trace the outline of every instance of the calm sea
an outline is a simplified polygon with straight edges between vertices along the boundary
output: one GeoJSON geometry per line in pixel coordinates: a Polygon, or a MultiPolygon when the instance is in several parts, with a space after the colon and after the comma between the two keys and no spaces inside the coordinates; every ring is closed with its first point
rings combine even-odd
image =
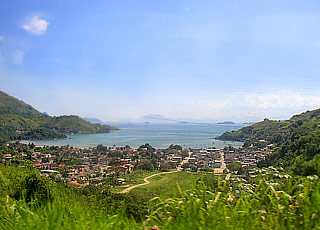
{"type": "MultiPolygon", "coordinates": [[[[37,145],[68,145],[76,147],[93,147],[102,144],[106,146],[123,146],[128,145],[133,148],[136,148],[143,144],[147,143],[156,148],[166,148],[171,144],[178,144],[186,148],[202,148],[213,147],[222,148],[225,146],[231,145],[239,148],[243,143],[239,142],[221,141],[213,139],[226,131],[237,130],[245,126],[241,124],[228,125],[208,124],[154,124],[150,123],[148,124],[111,124],[121,129],[116,131],[111,131],[110,133],[100,134],[80,134],[68,135],[68,139],[64,139],[40,141],[30,141],[37,145]]],[[[29,143],[29,141],[23,141],[23,143],[29,143]]]]}

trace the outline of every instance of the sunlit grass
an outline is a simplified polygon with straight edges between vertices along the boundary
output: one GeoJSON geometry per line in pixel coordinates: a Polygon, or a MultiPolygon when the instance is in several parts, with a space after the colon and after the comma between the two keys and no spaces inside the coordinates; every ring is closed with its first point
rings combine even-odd
{"type": "Polygon", "coordinates": [[[22,173],[27,173],[17,168],[1,167],[0,229],[149,229],[156,226],[162,229],[316,229],[320,228],[320,183],[318,177],[292,177],[282,170],[270,168],[258,171],[256,177],[250,179],[250,184],[240,179],[232,178],[226,181],[225,176],[219,177],[208,175],[199,181],[200,175],[181,172],[163,175],[150,179],[151,184],[140,188],[130,194],[114,196],[110,193],[103,194],[99,188],[93,192],[83,193],[78,189],[70,188],[63,183],[50,182],[49,187],[53,200],[48,200],[45,204],[28,203],[22,198],[18,200],[12,197],[11,178],[17,177],[21,182],[22,173]],[[135,206],[141,197],[152,195],[155,190],[160,196],[155,197],[146,204],[148,212],[145,216],[141,214],[141,218],[133,218],[132,214],[145,207],[135,206]],[[103,204],[105,198],[113,198],[107,202],[103,204]]]}
{"type": "Polygon", "coordinates": [[[156,196],[163,197],[161,198],[175,197],[180,196],[179,188],[184,192],[195,187],[197,180],[202,176],[194,173],[180,172],[176,172],[174,173],[158,175],[149,179],[150,184],[133,189],[130,193],[135,194],[139,193],[151,199],[156,196]]]}

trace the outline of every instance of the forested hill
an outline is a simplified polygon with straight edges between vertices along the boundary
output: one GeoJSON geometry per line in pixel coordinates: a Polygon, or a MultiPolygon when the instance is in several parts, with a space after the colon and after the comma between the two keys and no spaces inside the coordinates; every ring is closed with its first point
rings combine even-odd
{"type": "Polygon", "coordinates": [[[301,114],[295,115],[290,119],[285,121],[280,121],[265,119],[262,121],[243,128],[237,131],[226,132],[216,139],[222,140],[241,141],[246,142],[250,142],[260,140],[264,140],[270,143],[278,143],[284,140],[291,134],[295,132],[299,132],[306,133],[317,130],[319,129],[320,119],[320,109],[316,109],[318,110],[308,111],[301,114]]]}
{"type": "Polygon", "coordinates": [[[62,138],[66,137],[65,134],[72,133],[85,133],[89,134],[98,133],[106,133],[117,128],[106,125],[94,124],[84,120],[77,116],[62,116],[56,117],[46,116],[41,113],[29,105],[28,105],[23,102],[0,91],[0,143],[10,140],[35,139],[43,139],[62,138]]]}
{"type": "Polygon", "coordinates": [[[44,117],[44,115],[35,109],[31,106],[15,98],[10,96],[4,92],[0,91],[0,115],[7,114],[13,114],[21,116],[27,118],[37,118],[44,117]]]}
{"type": "Polygon", "coordinates": [[[223,140],[236,140],[245,142],[245,147],[249,147],[253,145],[272,144],[277,147],[271,154],[267,155],[265,160],[260,162],[258,166],[269,166],[271,165],[285,168],[291,170],[300,175],[311,175],[316,174],[320,176],[320,109],[310,111],[297,115],[286,121],[274,121],[266,119],[265,120],[243,128],[237,131],[227,132],[217,138],[223,140]]]}

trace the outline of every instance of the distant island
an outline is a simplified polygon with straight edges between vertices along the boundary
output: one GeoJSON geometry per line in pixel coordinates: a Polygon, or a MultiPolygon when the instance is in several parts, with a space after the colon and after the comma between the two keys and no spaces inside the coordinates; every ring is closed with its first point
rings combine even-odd
{"type": "Polygon", "coordinates": [[[229,121],[225,121],[223,122],[219,122],[215,124],[235,124],[235,122],[229,121]]]}
{"type": "Polygon", "coordinates": [[[138,122],[149,122],[168,123],[177,122],[177,120],[170,118],[168,118],[160,114],[148,114],[150,115],[146,115],[139,118],[138,122]]]}

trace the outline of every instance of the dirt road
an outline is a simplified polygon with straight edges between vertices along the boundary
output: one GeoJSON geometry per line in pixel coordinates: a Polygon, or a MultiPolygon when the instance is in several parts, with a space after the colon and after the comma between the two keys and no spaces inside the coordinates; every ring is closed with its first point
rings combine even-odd
{"type": "Polygon", "coordinates": [[[169,172],[164,172],[156,174],[154,174],[150,176],[144,178],[144,182],[146,183],[134,185],[123,190],[119,192],[121,194],[126,193],[130,191],[135,188],[149,184],[150,184],[150,181],[148,181],[149,178],[159,175],[173,173],[178,172],[176,171],[173,171],[169,172]]]}

